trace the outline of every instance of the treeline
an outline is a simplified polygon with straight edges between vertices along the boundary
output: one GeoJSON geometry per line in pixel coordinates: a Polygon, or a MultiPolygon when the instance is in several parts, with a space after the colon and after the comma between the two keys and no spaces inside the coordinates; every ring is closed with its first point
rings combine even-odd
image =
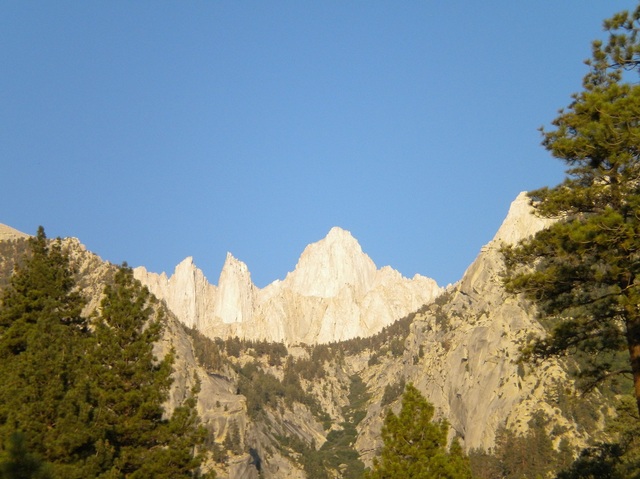
{"type": "Polygon", "coordinates": [[[0,310],[0,478],[24,477],[78,479],[103,477],[174,478],[198,477],[202,457],[194,452],[205,437],[199,427],[195,406],[195,391],[185,403],[170,413],[162,407],[168,397],[171,380],[173,355],[155,358],[152,347],[161,337],[163,325],[163,309],[140,283],[134,279],[130,268],[118,268],[112,283],[106,285],[99,311],[91,317],[82,316],[84,300],[78,291],[68,255],[63,251],[60,240],[49,242],[40,227],[37,236],[28,240],[23,257],[15,262],[15,270],[2,292],[0,310]]]}
{"type": "Polygon", "coordinates": [[[245,354],[257,359],[266,358],[266,361],[269,366],[281,366],[283,359],[287,358],[288,352],[286,346],[282,343],[269,342],[265,340],[246,340],[235,337],[230,337],[226,339],[219,338],[211,339],[203,334],[195,328],[184,327],[187,334],[191,337],[197,359],[200,365],[210,372],[218,372],[222,370],[225,365],[232,365],[228,358],[239,358],[245,354]]]}
{"type": "Polygon", "coordinates": [[[380,355],[385,354],[392,347],[394,355],[401,355],[404,350],[404,343],[410,332],[410,326],[413,322],[416,316],[426,311],[426,307],[424,307],[406,316],[385,327],[378,333],[372,336],[365,338],[358,337],[338,343],[344,354],[355,355],[363,352],[367,350],[377,351],[380,355]],[[393,343],[397,345],[393,349],[393,343]]]}

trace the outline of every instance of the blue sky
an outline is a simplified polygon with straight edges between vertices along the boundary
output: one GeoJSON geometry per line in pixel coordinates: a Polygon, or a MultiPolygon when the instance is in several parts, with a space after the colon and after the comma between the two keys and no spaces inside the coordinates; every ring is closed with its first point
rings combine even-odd
{"type": "Polygon", "coordinates": [[[517,192],[560,182],[565,168],[541,147],[538,127],[549,123],[580,87],[592,39],[603,38],[602,19],[636,5],[629,1],[397,1],[49,2],[0,1],[0,222],[31,234],[42,224],[50,237],[75,236],[105,260],[171,273],[178,262],[190,255],[212,283],[217,283],[227,250],[246,263],[260,288],[291,271],[305,246],[324,237],[333,225],[350,230],[378,266],[390,265],[409,278],[418,272],[445,284],[456,281],[497,230],[517,192]]]}

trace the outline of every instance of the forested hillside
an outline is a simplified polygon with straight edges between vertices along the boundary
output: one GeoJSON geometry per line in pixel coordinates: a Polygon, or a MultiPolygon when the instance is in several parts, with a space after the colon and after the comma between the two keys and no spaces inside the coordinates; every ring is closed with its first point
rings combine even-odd
{"type": "Polygon", "coordinates": [[[3,262],[5,274],[12,262],[15,268],[12,275],[4,277],[0,318],[0,436],[2,442],[1,477],[89,478],[94,477],[192,477],[199,470],[200,456],[194,452],[204,438],[198,423],[194,396],[170,413],[164,407],[171,384],[173,356],[155,357],[153,351],[164,327],[163,308],[134,279],[128,267],[112,268],[112,276],[105,279],[99,310],[88,316],[82,314],[87,299],[80,294],[68,254],[64,251],[60,240],[48,242],[41,227],[35,238],[3,243],[3,253],[10,251],[3,262]]]}

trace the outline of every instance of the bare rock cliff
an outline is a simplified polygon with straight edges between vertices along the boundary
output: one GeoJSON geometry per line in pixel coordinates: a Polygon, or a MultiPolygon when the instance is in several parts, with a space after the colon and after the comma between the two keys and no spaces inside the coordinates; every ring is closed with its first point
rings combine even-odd
{"type": "MultiPolygon", "coordinates": [[[[504,264],[500,249],[503,244],[514,244],[548,225],[553,220],[541,219],[533,214],[525,193],[515,199],[505,220],[493,240],[483,247],[479,255],[466,271],[461,280],[413,318],[401,357],[386,357],[374,366],[355,372],[362,374],[378,402],[386,387],[398,382],[398,377],[414,383],[435,406],[439,414],[449,420],[453,432],[461,438],[466,449],[488,449],[494,446],[496,430],[504,425],[515,431],[526,431],[533,414],[539,411],[552,420],[550,424],[560,425],[573,444],[584,447],[591,434],[575,423],[571,415],[561,409],[557,394],[566,395],[563,401],[569,402],[578,398],[564,363],[550,359],[536,368],[518,362],[521,348],[532,334],[545,334],[531,305],[518,297],[505,292],[502,282],[504,264]]],[[[366,463],[375,451],[384,414],[383,407],[376,407],[375,400],[369,409],[356,445],[366,463]]]]}
{"type": "Polygon", "coordinates": [[[228,254],[217,286],[211,285],[189,257],[180,264],[171,277],[151,273],[142,267],[134,269],[135,276],[158,297],[164,300],[169,308],[187,326],[196,328],[211,337],[236,336],[247,339],[277,341],[291,344],[300,343],[317,344],[373,335],[396,320],[435,298],[442,290],[434,280],[418,275],[411,279],[405,278],[390,267],[378,269],[350,233],[334,227],[324,239],[308,246],[301,255],[295,269],[281,281],[276,281],[261,290],[252,283],[249,270],[244,263],[228,254]]]}

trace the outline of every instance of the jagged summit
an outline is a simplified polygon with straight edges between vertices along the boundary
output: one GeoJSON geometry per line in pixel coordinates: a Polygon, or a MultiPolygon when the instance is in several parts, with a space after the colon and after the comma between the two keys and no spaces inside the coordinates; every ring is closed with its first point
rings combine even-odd
{"type": "Polygon", "coordinates": [[[143,268],[135,268],[134,273],[155,295],[164,300],[181,321],[213,337],[239,336],[248,339],[279,341],[290,343],[323,343],[371,335],[430,301],[442,291],[434,280],[418,275],[409,280],[388,266],[379,270],[350,232],[334,226],[324,239],[306,246],[293,270],[281,281],[275,281],[261,290],[254,285],[247,265],[228,252],[216,287],[210,284],[189,257],[179,265],[171,279],[148,272],[143,268]]]}
{"type": "Polygon", "coordinates": [[[526,192],[521,192],[511,204],[507,215],[490,244],[498,244],[502,243],[509,244],[515,244],[519,241],[528,237],[554,222],[556,220],[537,216],[534,212],[533,208],[530,203],[530,199],[526,192]]]}
{"type": "Polygon", "coordinates": [[[256,288],[252,282],[249,270],[245,263],[235,258],[232,254],[228,252],[219,278],[217,296],[213,310],[214,317],[219,318],[226,324],[242,322],[247,319],[251,318],[253,311],[254,297],[256,288]]]}
{"type": "Polygon", "coordinates": [[[327,298],[336,296],[345,285],[350,285],[357,291],[361,293],[369,290],[377,268],[373,261],[363,252],[359,243],[349,232],[338,227],[333,227],[325,238],[306,247],[299,259],[294,271],[288,275],[285,281],[294,291],[305,296],[314,296],[327,298]]]}
{"type": "Polygon", "coordinates": [[[330,230],[324,239],[330,241],[342,241],[346,242],[350,241],[355,243],[359,245],[357,241],[353,236],[350,231],[344,229],[338,226],[333,226],[330,230]]]}

